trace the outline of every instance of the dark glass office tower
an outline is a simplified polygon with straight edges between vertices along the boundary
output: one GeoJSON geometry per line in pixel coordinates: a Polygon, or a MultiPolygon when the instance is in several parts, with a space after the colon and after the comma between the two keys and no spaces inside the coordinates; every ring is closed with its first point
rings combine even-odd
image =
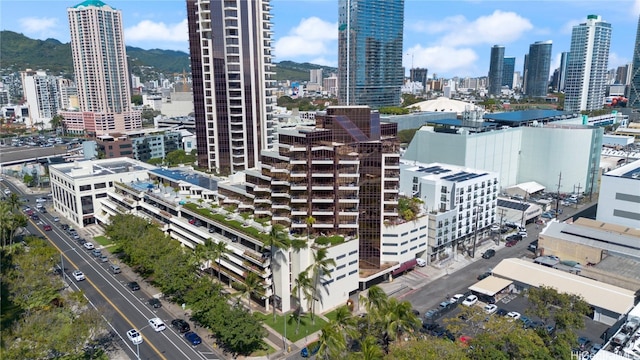
{"type": "Polygon", "coordinates": [[[489,94],[497,96],[501,94],[502,81],[504,65],[504,53],[505,49],[504,46],[494,45],[491,50],[490,64],[488,80],[489,82],[488,88],[489,94]]]}
{"type": "Polygon", "coordinates": [[[545,97],[548,91],[552,44],[552,41],[539,41],[530,45],[527,63],[526,85],[525,94],[530,97],[545,97]]]}
{"type": "Polygon", "coordinates": [[[632,73],[630,85],[630,96],[628,106],[635,108],[640,108],[640,17],[639,19],[635,43],[633,57],[632,69],[632,73]]]}
{"type": "Polygon", "coordinates": [[[272,78],[271,9],[270,0],[187,0],[187,12],[196,124],[196,132],[199,166],[224,174],[228,174],[254,167],[258,164],[260,150],[270,147],[274,139],[274,121],[272,115],[272,107],[275,102],[275,82],[272,78]]]}
{"type": "Polygon", "coordinates": [[[503,69],[502,82],[502,86],[507,86],[511,89],[513,89],[513,81],[515,68],[515,64],[516,58],[514,57],[505,57],[504,60],[503,69]]]}
{"type": "Polygon", "coordinates": [[[376,109],[382,107],[400,105],[400,94],[404,76],[402,64],[403,44],[404,0],[339,0],[339,55],[338,62],[339,90],[338,97],[340,105],[366,105],[376,109]]]}

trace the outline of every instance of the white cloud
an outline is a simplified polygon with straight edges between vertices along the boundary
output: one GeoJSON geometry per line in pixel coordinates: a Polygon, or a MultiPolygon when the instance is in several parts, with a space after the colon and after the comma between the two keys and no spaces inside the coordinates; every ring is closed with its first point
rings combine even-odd
{"type": "Polygon", "coordinates": [[[466,48],[456,48],[443,46],[424,47],[417,45],[407,50],[409,55],[404,57],[404,66],[409,69],[412,65],[415,67],[426,67],[430,74],[437,73],[453,73],[461,75],[459,76],[471,75],[475,72],[475,68],[474,64],[478,58],[477,54],[472,49],[466,48]]]}
{"type": "Polygon", "coordinates": [[[513,12],[507,12],[496,10],[491,14],[486,16],[482,16],[472,21],[467,20],[464,16],[459,15],[446,18],[441,21],[426,23],[421,23],[413,26],[413,30],[420,30],[429,34],[443,34],[439,42],[442,46],[453,47],[464,45],[493,44],[504,44],[512,42],[520,38],[522,34],[533,29],[533,26],[529,20],[513,12]]]}
{"type": "Polygon", "coordinates": [[[325,21],[317,17],[303,18],[297,26],[291,29],[287,35],[280,38],[276,41],[274,46],[276,58],[283,60],[295,58],[301,56],[320,56],[329,53],[335,53],[337,50],[338,24],[325,21]]]}
{"type": "Polygon", "coordinates": [[[337,67],[337,61],[333,60],[330,60],[323,57],[319,57],[310,60],[307,62],[314,64],[332,67],[337,67]]]}
{"type": "Polygon", "coordinates": [[[166,24],[163,22],[154,22],[150,20],[144,20],[133,26],[125,29],[125,39],[127,43],[150,41],[158,41],[158,40],[170,42],[188,42],[188,29],[187,18],[178,23],[172,24],[166,24]]]}
{"type": "Polygon", "coordinates": [[[43,37],[52,36],[56,34],[55,30],[56,30],[58,23],[58,19],[54,18],[47,18],[28,17],[19,19],[19,22],[22,30],[25,34],[34,36],[43,37]]]}
{"type": "Polygon", "coordinates": [[[626,65],[627,64],[631,62],[629,59],[620,56],[614,52],[610,52],[608,62],[608,68],[610,69],[614,69],[620,66],[626,65]]]}

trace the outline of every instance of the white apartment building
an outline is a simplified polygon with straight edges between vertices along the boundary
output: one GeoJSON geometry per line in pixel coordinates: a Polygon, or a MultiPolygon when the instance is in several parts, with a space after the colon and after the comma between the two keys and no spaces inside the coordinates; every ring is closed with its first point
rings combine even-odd
{"type": "Polygon", "coordinates": [[[632,227],[640,230],[640,160],[638,160],[608,172],[603,175],[601,180],[596,219],[599,221],[632,227]]]}
{"type": "Polygon", "coordinates": [[[428,244],[427,259],[432,262],[453,254],[458,246],[469,251],[477,237],[482,237],[497,220],[496,215],[497,197],[500,191],[499,174],[495,172],[471,169],[459,166],[436,163],[427,164],[407,161],[402,161],[400,168],[400,193],[422,200],[429,219],[428,230],[428,244]]]}
{"type": "Polygon", "coordinates": [[[50,128],[50,121],[58,112],[61,108],[57,76],[47,75],[45,71],[27,71],[22,74],[23,87],[24,95],[27,101],[29,110],[29,115],[31,122],[31,126],[41,123],[43,128],[50,128]]]}

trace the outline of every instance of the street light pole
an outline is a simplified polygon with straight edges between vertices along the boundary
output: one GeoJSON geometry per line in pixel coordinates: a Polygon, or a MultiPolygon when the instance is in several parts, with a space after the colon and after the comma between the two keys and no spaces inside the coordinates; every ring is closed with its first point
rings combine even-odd
{"type": "Polygon", "coordinates": [[[283,345],[283,349],[286,354],[287,352],[287,341],[286,343],[287,337],[287,312],[285,312],[283,317],[284,321],[284,330],[283,345]]]}
{"type": "Polygon", "coordinates": [[[472,254],[471,258],[475,258],[476,248],[478,231],[478,227],[479,213],[478,208],[480,208],[480,206],[476,206],[475,211],[476,209],[476,215],[474,237],[473,247],[472,254]]]}

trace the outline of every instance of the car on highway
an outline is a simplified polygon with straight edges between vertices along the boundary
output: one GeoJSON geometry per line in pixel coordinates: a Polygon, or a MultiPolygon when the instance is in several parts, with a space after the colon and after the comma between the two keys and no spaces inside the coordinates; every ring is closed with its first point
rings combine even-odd
{"type": "Polygon", "coordinates": [[[462,303],[462,305],[467,306],[471,306],[475,305],[478,301],[478,297],[475,295],[469,295],[462,303]]]}
{"type": "Polygon", "coordinates": [[[199,335],[193,332],[189,331],[190,332],[186,332],[184,335],[186,339],[191,345],[196,346],[200,344],[201,344],[202,341],[199,335]]]}
{"type": "Polygon", "coordinates": [[[483,309],[486,314],[491,314],[495,313],[498,309],[497,305],[493,304],[486,304],[483,309]]]}
{"type": "Polygon", "coordinates": [[[152,329],[154,329],[154,331],[158,332],[162,331],[166,329],[166,325],[164,323],[161,319],[156,317],[157,318],[152,318],[148,320],[148,322],[152,329]]]}
{"type": "Polygon", "coordinates": [[[82,245],[88,250],[92,250],[96,248],[95,247],[91,242],[87,242],[82,245]]]}
{"type": "Polygon", "coordinates": [[[52,226],[47,224],[43,225],[43,230],[46,231],[50,231],[52,230],[52,226]]]}
{"type": "Polygon", "coordinates": [[[509,240],[505,243],[505,247],[512,247],[516,245],[517,245],[518,241],[516,240],[509,240]]]}
{"type": "Polygon", "coordinates": [[[129,329],[131,330],[127,331],[127,336],[129,339],[134,345],[138,345],[142,343],[143,341],[143,339],[141,335],[138,331],[134,329],[129,329]]]}
{"type": "Polygon", "coordinates": [[[151,298],[148,300],[148,304],[154,308],[158,308],[162,307],[162,304],[159,299],[155,298],[151,298]]]}
{"type": "Polygon", "coordinates": [[[190,327],[188,323],[185,320],[181,319],[176,319],[172,320],[171,325],[175,330],[181,333],[185,333],[190,331],[190,327]]]}
{"type": "Polygon", "coordinates": [[[82,271],[78,270],[76,270],[72,272],[72,275],[76,281],[80,281],[85,280],[85,276],[82,271]]]}
{"type": "Polygon", "coordinates": [[[487,259],[488,259],[492,258],[495,254],[495,250],[493,249],[488,249],[482,254],[482,258],[487,259]]]}
{"type": "Polygon", "coordinates": [[[134,281],[133,282],[129,282],[127,286],[133,291],[141,290],[140,289],[140,287],[138,283],[134,281]]]}

